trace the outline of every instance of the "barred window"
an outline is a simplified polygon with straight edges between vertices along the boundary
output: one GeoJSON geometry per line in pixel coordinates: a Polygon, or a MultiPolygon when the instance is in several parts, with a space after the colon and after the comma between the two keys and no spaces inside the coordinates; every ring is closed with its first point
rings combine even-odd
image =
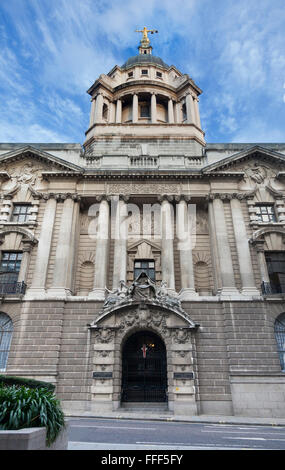
{"type": "Polygon", "coordinates": [[[11,220],[12,222],[16,222],[23,223],[28,221],[31,207],[31,205],[27,204],[14,204],[12,216],[11,220]]]}
{"type": "Polygon", "coordinates": [[[285,293],[285,251],[270,251],[265,253],[265,257],[267,265],[268,273],[270,281],[270,285],[272,293],[275,294],[281,293],[285,293]]]}
{"type": "Polygon", "coordinates": [[[277,343],[278,350],[281,368],[281,370],[285,372],[285,313],[283,313],[276,319],[275,324],[275,336],[277,343]]]}
{"type": "Polygon", "coordinates": [[[12,321],[8,315],[4,313],[0,312],[0,370],[5,372],[8,359],[13,330],[13,325],[12,321]]]}
{"type": "Polygon", "coordinates": [[[266,205],[260,205],[256,206],[256,212],[258,219],[258,221],[263,222],[275,222],[277,221],[276,216],[274,209],[274,207],[272,204],[268,204],[266,205]]]}
{"type": "Polygon", "coordinates": [[[0,267],[0,282],[6,282],[10,283],[13,282],[17,282],[18,276],[20,269],[22,257],[22,253],[20,252],[4,252],[3,250],[2,255],[0,267]]]}

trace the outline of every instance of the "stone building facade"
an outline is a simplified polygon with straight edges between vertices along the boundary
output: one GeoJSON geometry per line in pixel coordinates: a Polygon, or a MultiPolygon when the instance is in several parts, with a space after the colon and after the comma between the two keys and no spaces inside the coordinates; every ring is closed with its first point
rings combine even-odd
{"type": "Polygon", "coordinates": [[[0,285],[0,373],[34,378],[53,382],[65,410],[69,412],[113,410],[134,403],[139,407],[154,402],[164,404],[171,412],[187,414],[231,414],[253,416],[285,416],[285,144],[206,144],[199,116],[199,96],[202,92],[190,77],[153,55],[149,42],[142,38],[138,54],[97,79],[88,91],[91,98],[90,122],[83,147],[79,144],[0,144],[0,238],[1,260],[0,285]]]}

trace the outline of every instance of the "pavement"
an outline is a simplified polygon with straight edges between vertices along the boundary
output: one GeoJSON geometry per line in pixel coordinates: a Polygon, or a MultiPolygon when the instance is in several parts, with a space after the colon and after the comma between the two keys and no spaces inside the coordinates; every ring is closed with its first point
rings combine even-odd
{"type": "Polygon", "coordinates": [[[141,410],[133,411],[128,411],[123,409],[104,413],[96,413],[86,412],[69,414],[65,413],[66,418],[85,418],[118,419],[152,421],[162,421],[188,423],[208,423],[239,425],[249,425],[272,426],[285,426],[285,418],[269,417],[228,416],[222,415],[207,415],[203,414],[199,415],[191,415],[187,416],[183,415],[175,415],[169,412],[139,411],[141,410]]]}

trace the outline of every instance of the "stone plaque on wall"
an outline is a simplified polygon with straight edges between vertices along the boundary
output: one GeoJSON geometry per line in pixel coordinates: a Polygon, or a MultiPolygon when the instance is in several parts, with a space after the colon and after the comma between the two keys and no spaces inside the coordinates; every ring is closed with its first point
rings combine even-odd
{"type": "Polygon", "coordinates": [[[194,373],[192,372],[174,372],[174,379],[185,379],[183,380],[188,379],[193,380],[194,378],[194,373]]]}

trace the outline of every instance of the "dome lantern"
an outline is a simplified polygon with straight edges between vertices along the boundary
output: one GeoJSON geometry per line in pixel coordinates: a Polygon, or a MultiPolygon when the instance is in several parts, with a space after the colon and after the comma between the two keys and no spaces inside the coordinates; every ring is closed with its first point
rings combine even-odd
{"type": "Polygon", "coordinates": [[[150,45],[150,41],[148,37],[148,33],[155,34],[153,33],[158,33],[158,30],[153,29],[151,30],[146,27],[145,27],[141,30],[135,30],[135,32],[140,32],[142,33],[142,37],[140,43],[139,47],[138,45],[139,53],[142,54],[152,54],[152,46],[150,45]]]}

